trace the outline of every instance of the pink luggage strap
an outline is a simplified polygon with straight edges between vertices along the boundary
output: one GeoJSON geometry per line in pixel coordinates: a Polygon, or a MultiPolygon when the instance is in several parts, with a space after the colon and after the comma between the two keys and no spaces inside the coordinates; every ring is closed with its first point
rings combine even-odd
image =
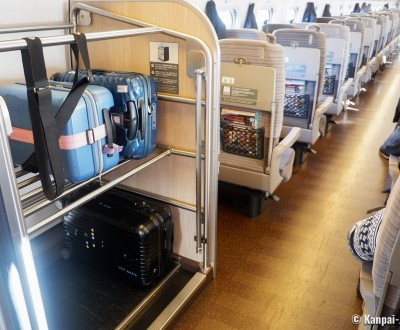
{"type": "MultiPolygon", "coordinates": [[[[59,145],[61,150],[71,150],[79,148],[84,146],[93,144],[97,141],[107,136],[106,126],[104,124],[88,130],[76,134],[70,135],[62,135],[59,140],[59,145]]],[[[30,144],[34,144],[33,134],[31,130],[13,127],[11,136],[11,140],[30,144]]],[[[122,146],[115,145],[114,143],[112,149],[106,144],[103,149],[103,153],[110,155],[116,153],[121,152],[122,146]]]]}

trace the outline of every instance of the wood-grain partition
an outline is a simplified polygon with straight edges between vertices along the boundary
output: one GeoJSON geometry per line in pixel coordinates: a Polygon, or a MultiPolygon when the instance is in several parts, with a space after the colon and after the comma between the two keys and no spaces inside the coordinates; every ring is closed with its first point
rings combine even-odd
{"type": "MultiPolygon", "coordinates": [[[[203,263],[204,269],[214,265],[215,247],[215,223],[217,194],[216,190],[217,184],[218,119],[219,99],[219,50],[215,33],[205,15],[193,6],[183,1],[80,1],[79,4],[92,6],[116,15],[142,22],[142,27],[155,26],[186,35],[199,40],[210,50],[212,61],[212,72],[206,72],[202,90],[203,105],[202,110],[202,140],[209,150],[205,150],[202,165],[203,182],[202,187],[202,206],[206,217],[205,227],[207,239],[207,250],[202,254],[196,253],[194,237],[196,228],[195,213],[182,208],[172,206],[175,228],[174,253],[197,263],[203,263]],[[212,100],[207,107],[206,96],[212,100]],[[212,85],[210,89],[206,89],[208,84],[212,85]]],[[[159,93],[157,145],[191,153],[196,150],[195,131],[195,106],[193,102],[196,95],[195,79],[188,75],[187,52],[191,50],[196,43],[167,33],[158,33],[127,38],[89,43],[91,67],[119,71],[133,71],[150,75],[150,42],[174,43],[178,45],[179,85],[178,94],[159,93]]],[[[171,155],[133,176],[123,183],[129,187],[193,205],[196,205],[196,170],[194,157],[171,155]]],[[[90,14],[89,25],[78,25],[77,30],[82,33],[141,28],[96,14],[90,14]]],[[[127,169],[135,165],[135,161],[132,162],[119,171],[114,173],[106,179],[116,178],[127,169]]],[[[88,13],[80,11],[78,15],[78,22],[88,22],[88,13]]]]}

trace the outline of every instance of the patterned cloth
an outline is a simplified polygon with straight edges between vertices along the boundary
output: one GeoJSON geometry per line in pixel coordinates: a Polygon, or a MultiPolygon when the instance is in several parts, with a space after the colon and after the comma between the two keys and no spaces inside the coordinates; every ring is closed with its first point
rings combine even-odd
{"type": "Polygon", "coordinates": [[[397,249],[396,242],[400,232],[400,180],[397,180],[391,191],[386,207],[385,215],[378,234],[376,244],[375,258],[373,264],[372,272],[374,296],[378,299],[384,298],[384,305],[397,312],[400,301],[400,286],[398,287],[391,285],[385,291],[385,278],[389,268],[394,266],[396,260],[391,261],[392,252],[394,248],[397,249]]]}
{"type": "Polygon", "coordinates": [[[385,208],[383,208],[375,213],[371,216],[363,220],[358,221],[351,229],[348,234],[348,245],[351,252],[358,260],[363,261],[370,261],[374,259],[375,250],[376,244],[376,239],[382,220],[384,214],[385,208]]]}

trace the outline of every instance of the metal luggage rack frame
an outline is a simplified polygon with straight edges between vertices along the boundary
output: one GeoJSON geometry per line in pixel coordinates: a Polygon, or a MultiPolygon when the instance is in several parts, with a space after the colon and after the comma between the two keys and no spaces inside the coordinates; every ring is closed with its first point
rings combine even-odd
{"type": "MultiPolygon", "coordinates": [[[[64,208],[58,212],[26,230],[27,234],[32,234],[74,208],[79,206],[116,185],[131,176],[168,155],[173,154],[196,158],[196,206],[183,202],[175,201],[158,196],[157,199],[169,204],[179,206],[196,213],[196,237],[204,237],[201,233],[202,216],[206,217],[207,206],[201,207],[201,162],[202,158],[207,158],[207,154],[202,155],[201,130],[201,107],[210,107],[209,102],[201,100],[201,82],[206,72],[210,72],[211,55],[208,49],[202,41],[194,37],[175,31],[154,26],[131,18],[118,15],[84,4],[75,4],[71,10],[71,20],[74,24],[62,24],[51,26],[41,26],[37,27],[31,26],[7,29],[0,29],[0,33],[8,33],[47,30],[68,29],[73,28],[76,32],[78,10],[83,10],[122,22],[141,27],[135,29],[88,33],[86,37],[88,42],[160,33],[179,38],[190,42],[192,48],[203,51],[205,67],[195,68],[192,63],[188,63],[188,74],[196,78],[196,100],[165,95],[158,98],[167,101],[194,104],[196,108],[196,153],[177,150],[166,150],[152,159],[128,172],[121,177],[106,183],[98,189],[64,208]],[[191,75],[189,69],[193,71],[191,75]]],[[[44,200],[40,187],[20,197],[22,203],[35,197],[39,197],[37,202],[23,210],[22,215],[26,217],[51,204],[53,201],[44,200]]],[[[42,38],[43,47],[71,44],[75,42],[71,34],[62,36],[46,37],[42,38]]],[[[113,171],[123,165],[124,161],[117,166],[82,183],[73,185],[57,198],[58,200],[89,183],[100,179],[104,175],[113,171]]],[[[0,42],[0,52],[20,50],[26,47],[26,43],[21,39],[0,42]]],[[[18,188],[25,187],[40,179],[36,177],[16,184],[18,188]]],[[[201,253],[205,247],[201,240],[197,240],[196,252],[201,253]]],[[[210,127],[210,121],[205,126],[210,127]]],[[[206,153],[211,148],[206,148],[206,153]]],[[[203,199],[207,202],[207,198],[203,199]]]]}
{"type": "MultiPolygon", "coordinates": [[[[37,305],[37,298],[34,292],[38,290],[37,278],[34,273],[30,273],[33,262],[31,253],[26,254],[26,248],[29,244],[30,237],[41,229],[46,230],[46,226],[72,209],[79,206],[116,185],[132,175],[170,155],[195,158],[196,178],[196,204],[194,205],[145,192],[137,191],[140,193],[172,205],[194,212],[196,216],[196,234],[195,241],[197,254],[202,254],[202,263],[198,263],[203,274],[210,274],[210,263],[208,259],[213,257],[214,251],[209,257],[207,246],[207,235],[210,224],[215,225],[215,204],[213,200],[215,193],[214,189],[202,189],[202,187],[213,187],[216,171],[213,165],[215,149],[213,136],[215,128],[214,110],[218,108],[218,100],[214,92],[215,87],[213,81],[218,81],[219,68],[215,64],[209,48],[203,41],[195,37],[179,32],[151,25],[104,11],[97,8],[81,4],[75,4],[71,10],[71,18],[74,25],[61,25],[33,27],[24,27],[13,29],[0,28],[0,33],[9,33],[45,30],[76,29],[77,21],[76,17],[80,9],[123,22],[138,26],[139,28],[111,31],[87,33],[86,38],[88,42],[155,34],[162,34],[175,37],[186,41],[188,58],[187,65],[188,75],[195,79],[195,99],[168,96],[163,94],[159,98],[168,102],[177,102],[185,104],[191,104],[195,106],[195,133],[195,152],[165,148],[157,146],[157,151],[142,163],[119,177],[103,184],[100,188],[70,204],[52,215],[39,220],[38,224],[27,228],[26,217],[33,214],[77,189],[96,180],[101,180],[103,175],[113,171],[131,161],[123,161],[114,168],[85,182],[77,184],[68,184],[65,192],[54,201],[44,200],[41,189],[32,191],[25,195],[20,196],[20,190],[38,181],[38,177],[33,177],[18,183],[17,177],[23,176],[24,172],[16,173],[12,159],[8,136],[6,117],[0,112],[0,146],[0,166],[3,170],[0,179],[0,192],[3,196],[6,214],[12,242],[17,260],[17,267],[21,270],[20,274],[22,282],[27,284],[27,306],[34,328],[40,328],[41,319],[45,318],[42,304],[37,305]],[[205,81],[205,100],[202,100],[202,85],[205,81]],[[201,118],[203,107],[205,111],[205,122],[203,127],[201,118]],[[201,140],[202,129],[205,125],[205,141],[201,140]],[[29,205],[24,210],[23,203],[29,205]]],[[[41,38],[43,47],[66,45],[74,43],[74,39],[71,34],[41,38]]],[[[27,45],[23,39],[0,41],[0,53],[25,49],[27,45]]],[[[203,283],[205,278],[197,276],[195,281],[191,285],[197,287],[197,283],[203,283]]],[[[212,231],[210,240],[214,240],[214,235],[212,231]]],[[[129,315],[128,319],[132,319],[133,315],[129,315]]]]}

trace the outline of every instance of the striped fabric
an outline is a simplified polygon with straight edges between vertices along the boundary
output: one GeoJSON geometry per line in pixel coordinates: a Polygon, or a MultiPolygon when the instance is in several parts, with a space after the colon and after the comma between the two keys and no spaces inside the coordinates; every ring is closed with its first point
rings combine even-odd
{"type": "MultiPolygon", "coordinates": [[[[400,295],[400,288],[392,286],[389,287],[385,295],[383,293],[385,278],[387,272],[389,268],[390,260],[395,242],[400,232],[400,180],[397,180],[391,192],[386,208],[385,214],[379,231],[377,237],[374,261],[372,271],[373,289],[377,304],[383,296],[384,296],[385,301],[384,300],[385,309],[389,311],[395,311],[399,307],[400,295]]],[[[399,244],[396,248],[400,248],[399,244]]]]}
{"type": "MultiPolygon", "coordinates": [[[[285,72],[283,48],[279,45],[268,43],[264,33],[264,40],[228,39],[219,40],[221,55],[221,62],[229,63],[233,63],[236,58],[241,57],[245,58],[250,65],[263,66],[274,68],[276,71],[275,108],[274,135],[273,133],[274,145],[278,142],[282,128],[283,120],[284,87],[285,85],[285,72]]],[[[271,120],[270,113],[259,111],[259,127],[265,127],[264,158],[260,160],[221,152],[220,159],[221,163],[232,165],[239,168],[251,170],[257,172],[264,173],[265,167],[267,167],[269,139],[271,134],[270,130],[271,120]]],[[[239,32],[235,32],[237,36],[239,32]]]]}

